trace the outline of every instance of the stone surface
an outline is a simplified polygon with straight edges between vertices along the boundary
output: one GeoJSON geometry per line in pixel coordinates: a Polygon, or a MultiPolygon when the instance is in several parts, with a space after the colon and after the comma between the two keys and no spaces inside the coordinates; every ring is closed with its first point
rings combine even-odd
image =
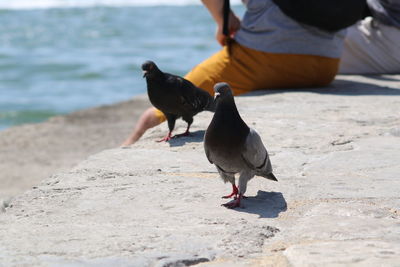
{"type": "Polygon", "coordinates": [[[34,124],[27,124],[0,131],[0,208],[2,199],[9,201],[12,197],[29,189],[45,178],[56,172],[69,169],[92,154],[97,153],[105,149],[118,146],[129,133],[138,117],[146,107],[150,106],[149,102],[144,95],[131,100],[110,106],[103,106],[91,109],[79,111],[66,116],[54,117],[44,123],[34,124]]]}
{"type": "MultiPolygon", "coordinates": [[[[400,266],[400,165],[399,113],[400,101],[400,76],[387,76],[339,76],[331,87],[308,90],[282,90],[264,91],[236,98],[238,108],[244,120],[259,132],[270,154],[274,172],[280,182],[274,182],[258,177],[249,182],[247,195],[242,208],[231,210],[220,206],[227,201],[219,197],[231,191],[230,185],[222,183],[215,169],[205,158],[202,142],[204,131],[213,115],[205,112],[195,117],[192,136],[175,139],[168,143],[153,142],[166,134],[167,126],[162,125],[151,130],[133,147],[109,149],[93,155],[68,171],[59,172],[44,180],[34,188],[8,201],[0,212],[0,266],[187,266],[191,265],[210,266],[400,266]]],[[[178,121],[176,132],[184,131],[186,123],[178,121]]]]}

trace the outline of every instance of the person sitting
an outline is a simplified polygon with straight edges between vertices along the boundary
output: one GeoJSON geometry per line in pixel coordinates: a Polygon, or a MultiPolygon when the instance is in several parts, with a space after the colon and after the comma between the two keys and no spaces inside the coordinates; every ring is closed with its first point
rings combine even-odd
{"type": "MultiPolygon", "coordinates": [[[[340,29],[355,23],[364,8],[365,0],[351,1],[355,7],[349,10],[347,0],[334,1],[333,5],[342,7],[343,20],[339,20],[328,4],[333,1],[312,0],[316,8],[312,9],[306,9],[303,14],[299,14],[297,5],[305,5],[311,0],[254,0],[244,1],[246,9],[242,22],[231,9],[229,13],[229,36],[223,35],[223,0],[202,0],[203,3],[209,11],[217,25],[216,38],[219,43],[225,47],[192,69],[185,77],[195,85],[207,91],[213,96],[213,85],[219,82],[226,82],[231,85],[234,95],[240,95],[251,91],[272,88],[304,88],[325,86],[331,83],[337,73],[345,35],[345,30],[340,29]],[[326,21],[327,15],[322,20],[318,9],[331,13],[332,19],[326,21]],[[232,37],[233,41],[227,46],[227,37],[232,37]],[[312,14],[316,20],[308,21],[312,14]],[[321,6],[321,1],[326,4],[321,6]],[[340,23],[339,27],[335,26],[340,23]]],[[[164,114],[152,106],[142,114],[129,137],[123,142],[122,146],[127,146],[136,142],[148,129],[156,126],[166,120],[164,114]]]]}
{"type": "Polygon", "coordinates": [[[400,1],[382,0],[367,0],[368,12],[365,18],[352,26],[348,28],[347,36],[345,40],[344,47],[339,68],[339,73],[346,74],[379,74],[400,73],[400,1]]]}

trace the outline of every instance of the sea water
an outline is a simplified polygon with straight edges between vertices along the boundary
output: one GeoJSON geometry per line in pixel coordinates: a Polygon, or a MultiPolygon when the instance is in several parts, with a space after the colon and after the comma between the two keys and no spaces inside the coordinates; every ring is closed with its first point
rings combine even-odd
{"type": "MultiPolygon", "coordinates": [[[[210,15],[200,1],[188,0],[167,1],[163,0],[81,0],[77,1],[67,0],[14,0],[10,1],[0,0],[0,129],[23,123],[43,121],[52,116],[100,105],[116,103],[146,92],[146,86],[140,67],[143,62],[149,59],[155,61],[163,71],[179,75],[183,75],[196,65],[220,49],[214,38],[215,24],[210,15]]],[[[243,12],[241,5],[233,7],[238,13],[243,12]]]]}

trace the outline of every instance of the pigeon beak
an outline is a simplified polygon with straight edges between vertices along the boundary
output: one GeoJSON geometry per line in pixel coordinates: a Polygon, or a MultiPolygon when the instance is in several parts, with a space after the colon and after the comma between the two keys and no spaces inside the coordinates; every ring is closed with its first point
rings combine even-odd
{"type": "Polygon", "coordinates": [[[220,93],[219,92],[215,92],[214,96],[214,100],[216,100],[220,95],[220,93]]]}
{"type": "Polygon", "coordinates": [[[143,77],[144,79],[147,75],[147,71],[143,71],[143,77]]]}

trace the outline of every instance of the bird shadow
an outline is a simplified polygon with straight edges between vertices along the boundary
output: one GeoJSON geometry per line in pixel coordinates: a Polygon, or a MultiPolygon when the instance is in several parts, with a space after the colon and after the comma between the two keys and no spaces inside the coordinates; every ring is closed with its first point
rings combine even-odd
{"type": "Polygon", "coordinates": [[[185,145],[187,143],[196,143],[203,142],[205,131],[206,130],[199,130],[197,131],[191,132],[189,136],[184,136],[176,138],[172,138],[172,139],[168,141],[171,148],[172,147],[176,147],[185,145]]]}
{"type": "Polygon", "coordinates": [[[256,196],[247,197],[241,201],[242,208],[233,209],[238,212],[242,212],[254,214],[258,214],[260,218],[274,218],[278,217],[281,212],[285,212],[287,209],[287,203],[282,193],[278,192],[268,192],[259,190],[256,196]]]}
{"type": "MultiPolygon", "coordinates": [[[[328,86],[324,87],[306,88],[273,88],[265,90],[259,90],[255,91],[242,95],[243,97],[250,96],[257,96],[264,95],[281,93],[285,92],[289,93],[304,92],[312,92],[320,94],[335,95],[355,96],[370,95],[377,95],[396,96],[400,95],[400,88],[387,86],[383,86],[372,83],[356,81],[344,79],[339,76],[328,86]]],[[[397,81],[397,77],[393,77],[372,75],[364,75],[362,76],[371,79],[386,81],[397,81]]]]}

